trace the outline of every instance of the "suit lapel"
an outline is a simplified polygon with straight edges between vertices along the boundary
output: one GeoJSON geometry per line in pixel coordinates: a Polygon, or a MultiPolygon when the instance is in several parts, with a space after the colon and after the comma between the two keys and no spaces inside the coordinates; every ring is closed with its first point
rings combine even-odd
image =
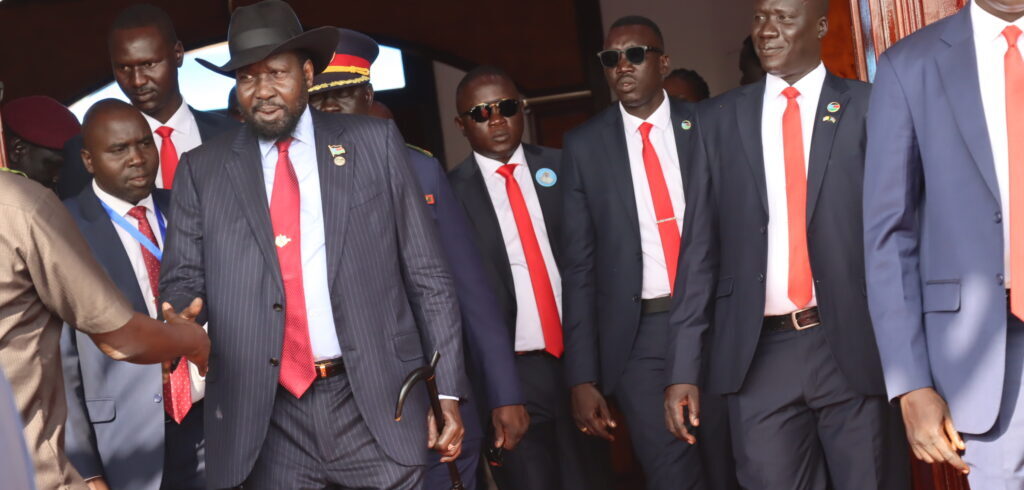
{"type": "Polygon", "coordinates": [[[312,110],[314,133],[314,142],[317,158],[318,173],[320,182],[323,219],[325,230],[329,284],[333,284],[340,269],[340,264],[343,253],[343,244],[347,222],[354,168],[358,164],[356,147],[352,142],[344,140],[342,136],[344,129],[340,124],[334,124],[320,113],[312,110]],[[336,165],[328,145],[340,145],[345,151],[344,156],[345,165],[336,165]]]}
{"type": "Polygon", "coordinates": [[[554,186],[546,187],[539,185],[537,181],[537,172],[544,168],[551,169],[539,153],[527,145],[523,145],[526,162],[541,209],[550,246],[556,262],[559,262],[559,229],[561,202],[561,195],[554,186]]]}
{"type": "Polygon", "coordinates": [[[954,119],[973,158],[985,182],[996,201],[1000,202],[1000,194],[995,172],[995,167],[980,91],[980,85],[977,75],[977,62],[970,17],[970,8],[965,8],[953,18],[943,34],[942,39],[950,46],[948,50],[935,58],[946,93],[946,99],[952,107],[953,113],[957,115],[954,119]]]}
{"type": "Polygon", "coordinates": [[[845,92],[846,88],[838,78],[828,72],[823,84],[819,99],[815,117],[808,166],[808,186],[806,219],[808,226],[812,219],[825,174],[829,163],[833,144],[837,129],[842,120],[842,115],[849,102],[849,94],[845,92]],[[828,106],[834,102],[838,102],[839,108],[837,112],[828,112],[828,106]],[[827,116],[831,116],[836,122],[822,120],[827,116]]]}
{"type": "Polygon", "coordinates": [[[683,183],[683,189],[685,189],[689,163],[687,157],[691,143],[692,127],[693,123],[692,118],[692,111],[688,109],[686,105],[682,103],[674,101],[670,101],[671,117],[681,175],[683,183]]]}
{"type": "Polygon", "coordinates": [[[622,208],[625,212],[632,225],[632,230],[636,230],[639,235],[639,223],[634,190],[630,168],[630,161],[625,139],[624,124],[619,104],[615,103],[611,108],[606,109],[606,123],[600,136],[604,141],[606,158],[601,160],[608,162],[607,170],[613,182],[618,184],[611,186],[618,190],[619,197],[622,201],[622,208]]]}
{"type": "Polygon", "coordinates": [[[767,215],[768,211],[765,170],[764,169],[763,148],[761,138],[761,124],[765,79],[743,88],[744,93],[737,99],[735,107],[738,132],[742,146],[747,156],[747,162],[752,172],[764,211],[767,215]]]}
{"type": "Polygon", "coordinates": [[[90,183],[83,191],[78,198],[80,207],[84,221],[82,228],[82,234],[88,238],[98,262],[105,268],[113,281],[130,300],[138,311],[148,312],[136,275],[126,251],[109,216],[103,208],[90,183]]]}
{"type": "Polygon", "coordinates": [[[256,245],[264,257],[267,267],[279,288],[283,291],[283,284],[275,249],[273,243],[273,230],[270,218],[262,167],[262,158],[257,140],[249,128],[243,128],[238,134],[233,145],[233,158],[225,165],[237,199],[240,203],[240,208],[253,233],[256,245]]]}
{"type": "Polygon", "coordinates": [[[202,114],[190,106],[188,108],[192,115],[196,123],[196,126],[199,132],[201,142],[205,142],[210,140],[214,136],[213,129],[206,124],[202,114]]]}
{"type": "Polygon", "coordinates": [[[514,286],[509,261],[501,229],[491,200],[481,173],[473,155],[472,154],[453,172],[456,177],[453,183],[459,193],[462,202],[469,218],[481,241],[481,251],[486,259],[496,264],[501,276],[501,281],[506,291],[511,297],[515,297],[514,286]]]}

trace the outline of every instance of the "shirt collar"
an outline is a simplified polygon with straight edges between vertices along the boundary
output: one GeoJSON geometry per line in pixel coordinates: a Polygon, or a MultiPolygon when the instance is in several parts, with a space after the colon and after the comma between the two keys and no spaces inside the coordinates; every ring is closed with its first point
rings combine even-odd
{"type": "Polygon", "coordinates": [[[183,100],[179,107],[166,123],[161,123],[154,118],[144,113],[143,115],[149,125],[152,132],[162,126],[166,126],[170,127],[176,132],[187,135],[198,130],[194,118],[188,105],[183,100]]]}
{"type": "Polygon", "coordinates": [[[121,216],[127,216],[129,211],[136,206],[141,206],[146,208],[149,214],[155,213],[155,207],[151,193],[142,199],[136,204],[132,204],[108,193],[99,186],[94,178],[92,182],[93,189],[98,199],[105,204],[116,213],[121,216]]]}
{"type": "Polygon", "coordinates": [[[645,122],[651,123],[655,129],[663,129],[672,127],[669,97],[665,91],[663,91],[663,101],[655,111],[645,120],[632,115],[627,112],[621,103],[618,104],[623,118],[624,128],[627,134],[632,134],[638,132],[640,125],[645,122]]]}
{"type": "Polygon", "coordinates": [[[970,14],[973,32],[975,39],[987,42],[993,41],[997,39],[1003,39],[1002,33],[1005,28],[1010,25],[1015,25],[1024,30],[1024,17],[1019,18],[1011,24],[997,17],[978,6],[976,1],[972,1],[970,7],[970,14]]]}
{"type": "MultiPolygon", "coordinates": [[[[818,66],[795,83],[792,86],[798,90],[801,95],[814,94],[820,93],[822,87],[826,76],[827,72],[823,63],[819,62],[818,66]]],[[[786,88],[790,86],[785,80],[777,76],[768,73],[766,77],[765,96],[765,100],[771,100],[775,97],[781,97],[782,91],[786,88]]]]}
{"type": "MultiPolygon", "coordinates": [[[[291,145],[298,143],[313,145],[314,137],[314,131],[311,113],[308,104],[299,119],[296,127],[291,136],[294,140],[291,145]]],[[[259,145],[263,158],[267,159],[276,148],[274,140],[269,140],[259,139],[259,145]]]]}
{"type": "MultiPolygon", "coordinates": [[[[499,161],[486,157],[475,151],[473,153],[475,159],[485,176],[496,174],[498,169],[505,164],[499,161]]],[[[509,161],[510,164],[516,164],[525,165],[527,164],[522,144],[520,144],[515,151],[509,161]]]]}

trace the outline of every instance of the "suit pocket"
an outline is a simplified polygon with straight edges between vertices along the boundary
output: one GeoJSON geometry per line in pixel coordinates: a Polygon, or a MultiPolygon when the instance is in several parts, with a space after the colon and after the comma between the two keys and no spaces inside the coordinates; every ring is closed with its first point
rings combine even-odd
{"type": "Polygon", "coordinates": [[[715,294],[715,298],[721,298],[731,296],[733,292],[733,278],[731,277],[720,278],[717,285],[715,294]]]}
{"type": "Polygon", "coordinates": [[[420,341],[419,333],[413,332],[396,335],[393,340],[396,356],[403,361],[410,361],[423,358],[423,350],[420,341]]]}
{"type": "Polygon", "coordinates": [[[934,280],[926,281],[922,294],[923,306],[924,313],[933,312],[957,312],[960,308],[960,279],[949,279],[947,280],[934,280]]]}
{"type": "Polygon", "coordinates": [[[90,421],[93,423],[104,423],[114,420],[116,413],[115,400],[108,398],[87,400],[85,402],[90,421]]]}
{"type": "Polygon", "coordinates": [[[354,194],[350,208],[360,207],[377,199],[384,195],[384,188],[381,186],[376,186],[368,188],[361,189],[354,194]]]}

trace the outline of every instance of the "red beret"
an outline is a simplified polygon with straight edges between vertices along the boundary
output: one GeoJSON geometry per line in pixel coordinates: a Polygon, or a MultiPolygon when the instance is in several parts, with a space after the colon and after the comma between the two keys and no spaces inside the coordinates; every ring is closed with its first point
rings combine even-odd
{"type": "Polygon", "coordinates": [[[12,100],[4,105],[0,111],[5,131],[10,131],[27,141],[36,145],[53,149],[62,149],[66,142],[80,133],[81,125],[71,111],[54,99],[46,96],[28,96],[12,100]]]}

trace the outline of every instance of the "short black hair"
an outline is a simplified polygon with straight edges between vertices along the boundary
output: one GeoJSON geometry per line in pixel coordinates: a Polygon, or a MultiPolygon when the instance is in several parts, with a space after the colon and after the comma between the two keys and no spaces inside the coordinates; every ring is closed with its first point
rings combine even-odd
{"type": "Polygon", "coordinates": [[[661,31],[657,24],[652,20],[646,17],[638,15],[628,15],[618,19],[611,25],[609,30],[620,27],[631,26],[645,26],[652,30],[655,34],[662,48],[664,47],[664,39],[661,31]]]}
{"type": "Polygon", "coordinates": [[[151,4],[133,4],[120,11],[113,22],[107,35],[112,35],[114,31],[148,27],[156,27],[168,43],[172,45],[178,41],[174,25],[170,17],[163,9],[151,4]]]}
{"type": "Polygon", "coordinates": [[[706,99],[710,97],[710,92],[709,87],[705,80],[694,70],[682,68],[671,71],[666,78],[677,78],[683,81],[691,83],[694,87],[700,100],[706,99]]]}
{"type": "Polygon", "coordinates": [[[479,79],[486,77],[495,77],[507,80],[518,90],[515,83],[505,70],[499,67],[492,65],[479,65],[468,72],[459,82],[456,89],[456,100],[469,84],[479,79]]]}

